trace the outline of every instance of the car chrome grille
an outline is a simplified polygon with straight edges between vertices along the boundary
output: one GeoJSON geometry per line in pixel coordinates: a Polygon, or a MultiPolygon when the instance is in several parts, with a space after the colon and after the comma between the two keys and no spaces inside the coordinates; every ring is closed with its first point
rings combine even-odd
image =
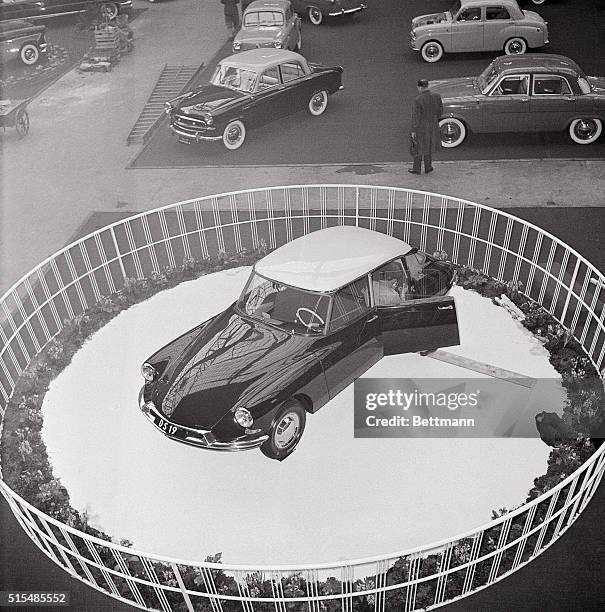
{"type": "Polygon", "coordinates": [[[184,115],[176,115],[173,119],[173,125],[180,128],[187,129],[204,129],[208,127],[206,122],[202,119],[197,118],[184,115]]]}

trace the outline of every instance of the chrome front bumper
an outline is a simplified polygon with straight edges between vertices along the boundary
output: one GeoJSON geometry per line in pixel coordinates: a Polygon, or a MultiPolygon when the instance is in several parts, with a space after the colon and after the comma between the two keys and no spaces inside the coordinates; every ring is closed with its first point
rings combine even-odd
{"type": "Polygon", "coordinates": [[[198,134],[193,135],[186,132],[180,130],[171,125],[170,126],[170,130],[181,138],[192,142],[209,141],[218,141],[222,139],[222,136],[205,136],[198,134]]]}
{"type": "Polygon", "coordinates": [[[328,15],[331,16],[335,16],[352,13],[358,12],[363,10],[367,8],[367,4],[361,3],[358,7],[347,9],[340,9],[336,11],[329,12],[328,15]]]}
{"type": "Polygon", "coordinates": [[[167,419],[159,413],[153,402],[149,401],[145,403],[142,389],[139,395],[139,406],[142,412],[153,425],[167,437],[176,441],[194,446],[211,450],[233,452],[253,449],[259,447],[269,437],[266,435],[260,435],[253,437],[240,438],[229,442],[218,441],[210,430],[201,430],[185,427],[177,424],[167,419]]]}

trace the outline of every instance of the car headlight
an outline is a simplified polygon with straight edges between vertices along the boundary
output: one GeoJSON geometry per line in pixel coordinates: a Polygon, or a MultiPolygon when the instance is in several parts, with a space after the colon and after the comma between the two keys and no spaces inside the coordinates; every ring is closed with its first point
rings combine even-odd
{"type": "Polygon", "coordinates": [[[158,376],[158,372],[152,365],[146,362],[141,365],[141,373],[145,380],[150,382],[155,380],[158,376]]]}
{"type": "Polygon", "coordinates": [[[241,42],[239,41],[234,41],[233,44],[233,50],[239,50],[241,47],[241,42]]]}
{"type": "Polygon", "coordinates": [[[204,114],[203,116],[204,120],[208,126],[211,126],[213,124],[214,120],[212,115],[210,114],[204,114]]]}
{"type": "Polygon", "coordinates": [[[172,109],[172,105],[169,103],[171,102],[165,102],[164,107],[166,114],[170,114],[170,113],[172,109]]]}
{"type": "Polygon", "coordinates": [[[234,414],[234,421],[244,428],[250,428],[253,424],[254,420],[249,410],[243,407],[239,407],[241,408],[237,408],[234,414]]]}

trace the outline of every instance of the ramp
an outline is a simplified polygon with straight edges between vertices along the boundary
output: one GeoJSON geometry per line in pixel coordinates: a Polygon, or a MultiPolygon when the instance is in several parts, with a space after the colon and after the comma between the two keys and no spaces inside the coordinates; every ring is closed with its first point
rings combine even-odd
{"type": "Polygon", "coordinates": [[[127,144],[142,144],[146,142],[154,131],[159,125],[164,115],[164,105],[166,101],[177,96],[187,88],[205,65],[201,64],[196,66],[184,65],[165,65],[146,105],[127,138],[127,144]]]}

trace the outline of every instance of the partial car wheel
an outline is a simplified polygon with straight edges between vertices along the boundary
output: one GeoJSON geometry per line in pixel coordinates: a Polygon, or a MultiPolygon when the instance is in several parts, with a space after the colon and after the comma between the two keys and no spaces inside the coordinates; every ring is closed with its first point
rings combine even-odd
{"type": "Polygon", "coordinates": [[[308,109],[310,113],[314,116],[318,116],[324,113],[327,107],[328,103],[328,95],[325,90],[321,90],[321,91],[314,93],[311,97],[308,104],[308,109]]]}
{"type": "Polygon", "coordinates": [[[467,130],[463,122],[458,119],[451,117],[440,119],[439,123],[442,147],[447,148],[453,148],[459,146],[465,139],[467,130]]]}
{"type": "Polygon", "coordinates": [[[541,5],[545,4],[547,0],[530,0],[532,4],[537,5],[541,5]]]}
{"type": "Polygon", "coordinates": [[[38,47],[34,44],[30,43],[26,43],[20,50],[19,56],[22,62],[27,65],[33,65],[37,63],[39,59],[40,55],[38,47]]]}
{"type": "Polygon", "coordinates": [[[519,37],[515,37],[506,41],[503,49],[506,55],[512,55],[521,54],[525,53],[527,49],[527,45],[524,39],[519,37]]]}
{"type": "Polygon", "coordinates": [[[316,25],[320,25],[323,20],[323,15],[320,9],[312,6],[308,8],[308,14],[309,20],[312,24],[316,25]]]}
{"type": "Polygon", "coordinates": [[[271,459],[282,460],[292,453],[302,436],[306,422],[306,413],[304,407],[296,400],[289,400],[277,414],[270,429],[268,438],[262,445],[260,449],[263,454],[271,459]]]}
{"type": "Polygon", "coordinates": [[[234,120],[227,124],[223,132],[222,140],[225,147],[230,150],[235,150],[241,147],[244,142],[246,135],[246,128],[242,121],[238,120],[234,120]]]}
{"type": "Polygon", "coordinates": [[[422,46],[421,51],[421,55],[424,61],[431,63],[437,62],[442,58],[443,54],[443,47],[439,42],[435,41],[429,41],[422,46]]]}
{"type": "Polygon", "coordinates": [[[302,48],[302,34],[300,30],[299,30],[297,42],[294,49],[296,52],[300,52],[302,48]]]}
{"type": "Polygon", "coordinates": [[[569,133],[572,140],[578,144],[591,144],[599,138],[602,132],[602,122],[600,119],[592,118],[582,118],[573,120],[569,127],[569,133]]]}
{"type": "Polygon", "coordinates": [[[17,134],[20,139],[25,137],[29,131],[29,125],[30,127],[29,118],[27,112],[24,108],[20,108],[16,113],[15,122],[15,126],[17,134]]]}
{"type": "Polygon", "coordinates": [[[111,20],[115,19],[119,13],[119,9],[117,4],[112,2],[105,2],[101,5],[101,9],[104,16],[111,20]]]}

